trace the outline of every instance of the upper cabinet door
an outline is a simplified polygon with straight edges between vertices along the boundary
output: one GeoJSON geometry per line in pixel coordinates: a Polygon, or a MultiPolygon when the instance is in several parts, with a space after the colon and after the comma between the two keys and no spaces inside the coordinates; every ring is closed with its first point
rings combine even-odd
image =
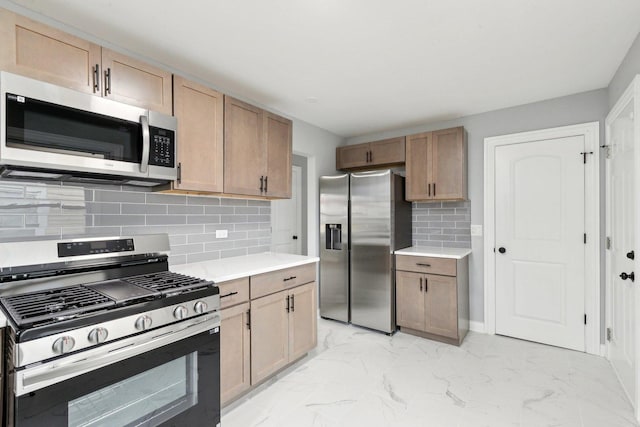
{"type": "Polygon", "coordinates": [[[431,199],[431,191],[431,155],[430,151],[431,147],[431,132],[427,132],[406,137],[406,200],[410,201],[431,199]]]}
{"type": "Polygon", "coordinates": [[[101,47],[89,42],[21,16],[12,13],[4,9],[0,9],[0,69],[80,91],[100,95],[101,90],[99,72],[94,73],[101,63],[101,47]]]}
{"type": "Polygon", "coordinates": [[[156,111],[169,115],[172,115],[172,74],[143,62],[110,50],[103,47],[102,51],[103,83],[103,95],[108,98],[156,111]]]}
{"type": "Polygon", "coordinates": [[[191,82],[179,76],[174,76],[174,113],[178,122],[178,161],[180,165],[180,181],[174,184],[176,189],[197,191],[218,192],[223,192],[223,163],[224,159],[223,142],[224,99],[222,94],[214,90],[199,84],[191,82]]]}
{"type": "Polygon", "coordinates": [[[405,163],[405,137],[393,138],[369,143],[370,148],[369,157],[369,163],[374,166],[385,165],[400,164],[405,163]]]}
{"type": "Polygon", "coordinates": [[[432,156],[431,165],[432,172],[431,177],[433,199],[438,200],[463,200],[467,198],[466,179],[466,151],[466,141],[464,137],[464,130],[461,126],[456,128],[447,129],[432,132],[432,147],[431,152],[432,156]]]}
{"type": "Polygon", "coordinates": [[[264,195],[264,179],[266,175],[266,162],[267,158],[266,145],[263,140],[263,115],[261,109],[225,95],[225,111],[224,148],[225,156],[224,179],[224,193],[231,194],[257,196],[264,195]]]}
{"type": "Polygon", "coordinates": [[[367,165],[369,157],[369,143],[363,143],[365,144],[350,145],[336,148],[336,169],[341,170],[346,169],[359,168],[367,165]]]}
{"type": "Polygon", "coordinates": [[[292,121],[287,119],[265,111],[264,114],[264,136],[266,144],[267,156],[267,168],[264,194],[268,197],[291,198],[292,150],[292,121]]]}

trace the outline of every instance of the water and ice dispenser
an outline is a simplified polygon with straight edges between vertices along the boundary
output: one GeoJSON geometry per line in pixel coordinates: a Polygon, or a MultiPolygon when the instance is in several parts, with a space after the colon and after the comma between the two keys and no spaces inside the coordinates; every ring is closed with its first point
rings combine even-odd
{"type": "Polygon", "coordinates": [[[325,238],[326,240],[325,244],[325,248],[329,250],[342,250],[342,224],[325,224],[325,238]]]}

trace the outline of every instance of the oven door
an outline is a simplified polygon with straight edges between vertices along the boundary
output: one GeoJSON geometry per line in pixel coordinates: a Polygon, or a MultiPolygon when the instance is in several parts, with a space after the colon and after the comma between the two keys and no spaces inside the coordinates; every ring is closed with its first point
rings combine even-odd
{"type": "Polygon", "coordinates": [[[20,427],[45,426],[49,427],[146,426],[172,426],[219,425],[220,420],[219,335],[219,319],[217,315],[211,319],[188,327],[177,333],[164,333],[160,330],[153,331],[154,337],[139,345],[129,345],[121,341],[118,349],[104,349],[97,357],[84,351],[84,355],[70,363],[62,361],[17,372],[16,378],[16,393],[13,411],[13,425],[20,427]],[[148,350],[137,354],[136,347],[148,350]]]}

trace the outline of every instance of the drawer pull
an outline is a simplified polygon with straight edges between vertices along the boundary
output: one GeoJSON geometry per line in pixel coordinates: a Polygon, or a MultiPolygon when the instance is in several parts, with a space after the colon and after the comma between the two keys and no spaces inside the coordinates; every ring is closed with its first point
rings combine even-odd
{"type": "Polygon", "coordinates": [[[417,266],[430,267],[431,267],[431,264],[421,263],[416,263],[417,266]]]}
{"type": "Polygon", "coordinates": [[[296,279],[297,276],[290,276],[292,277],[284,278],[283,281],[286,281],[284,282],[289,281],[295,279],[296,279]]]}
{"type": "Polygon", "coordinates": [[[223,298],[229,297],[235,295],[239,294],[238,293],[237,291],[235,292],[233,292],[223,295],[220,296],[221,300],[223,298]]]}

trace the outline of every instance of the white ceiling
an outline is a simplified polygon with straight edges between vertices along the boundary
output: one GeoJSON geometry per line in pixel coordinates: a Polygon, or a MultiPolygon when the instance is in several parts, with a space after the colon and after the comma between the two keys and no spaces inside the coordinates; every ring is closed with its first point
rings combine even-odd
{"type": "Polygon", "coordinates": [[[489,111],[599,88],[606,87],[640,29],[640,0],[229,0],[15,0],[14,2],[114,44],[180,70],[225,90],[346,137],[489,111]]]}

